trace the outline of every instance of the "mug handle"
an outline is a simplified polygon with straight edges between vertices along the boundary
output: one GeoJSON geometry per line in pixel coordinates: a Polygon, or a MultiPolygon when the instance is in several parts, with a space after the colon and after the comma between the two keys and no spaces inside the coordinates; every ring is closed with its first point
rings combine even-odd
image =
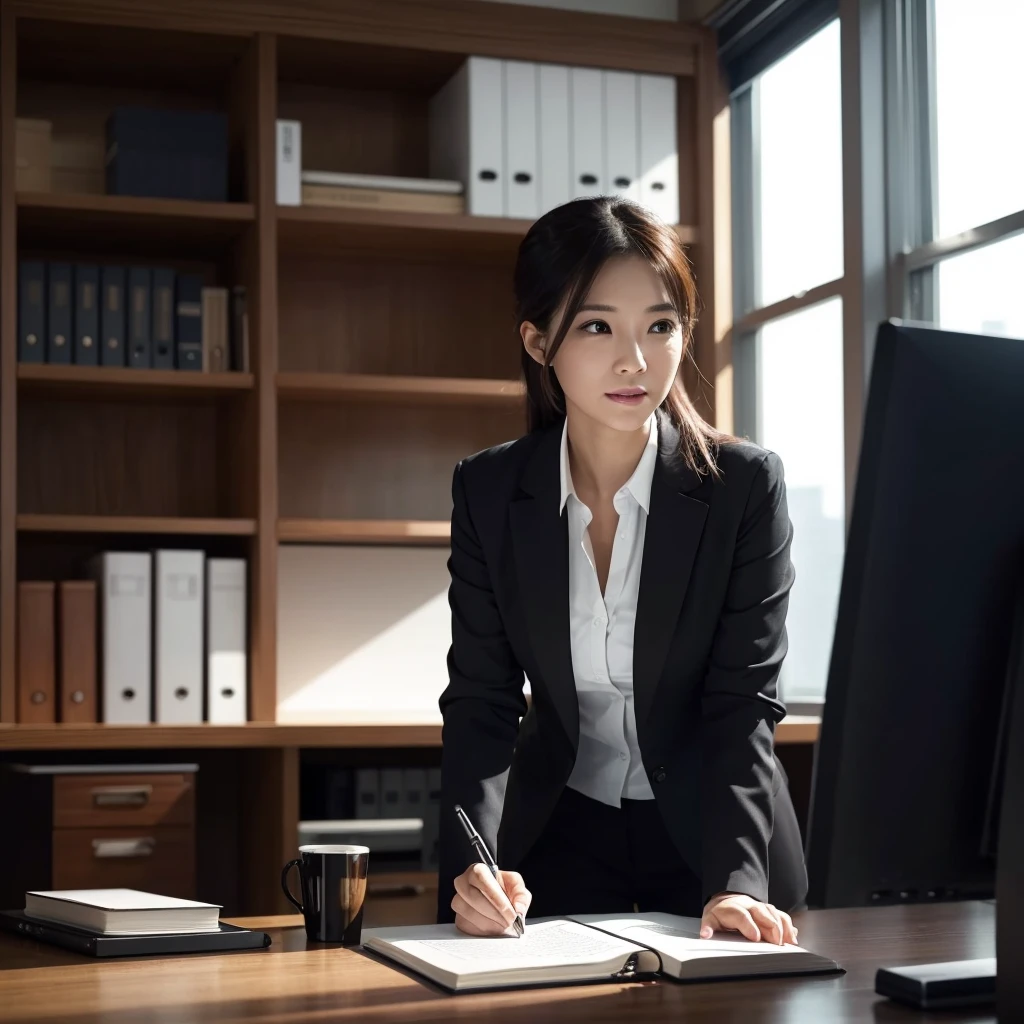
{"type": "Polygon", "coordinates": [[[281,878],[281,883],[283,891],[288,900],[297,908],[300,913],[305,914],[305,910],[301,903],[295,899],[290,890],[288,882],[288,873],[293,866],[298,866],[301,878],[301,859],[293,859],[286,864],[282,871],[281,878]]]}

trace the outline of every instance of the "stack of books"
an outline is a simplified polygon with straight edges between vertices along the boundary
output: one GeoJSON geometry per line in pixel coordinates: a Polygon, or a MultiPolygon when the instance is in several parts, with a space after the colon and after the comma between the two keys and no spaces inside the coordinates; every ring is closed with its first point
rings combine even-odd
{"type": "Polygon", "coordinates": [[[301,176],[301,205],[345,207],[419,213],[460,214],[465,212],[464,188],[461,182],[457,181],[314,171],[302,171],[301,176]]]}
{"type": "Polygon", "coordinates": [[[220,905],[169,897],[133,889],[48,890],[26,892],[24,911],[0,911],[0,927],[25,936],[95,956],[137,955],[256,948],[269,945],[269,937],[262,933],[220,923],[220,905]]]}

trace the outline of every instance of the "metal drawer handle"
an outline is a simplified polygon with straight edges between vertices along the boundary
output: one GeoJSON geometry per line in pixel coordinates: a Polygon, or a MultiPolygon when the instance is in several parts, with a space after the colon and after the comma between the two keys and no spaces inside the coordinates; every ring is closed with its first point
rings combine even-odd
{"type": "Polygon", "coordinates": [[[153,785],[145,784],[143,785],[117,785],[94,787],[91,791],[93,802],[96,807],[138,807],[146,805],[150,800],[152,793],[153,785]]]}
{"type": "Polygon", "coordinates": [[[92,840],[93,854],[95,858],[133,858],[150,856],[156,847],[155,839],[151,837],[136,838],[96,839],[92,840]]]}

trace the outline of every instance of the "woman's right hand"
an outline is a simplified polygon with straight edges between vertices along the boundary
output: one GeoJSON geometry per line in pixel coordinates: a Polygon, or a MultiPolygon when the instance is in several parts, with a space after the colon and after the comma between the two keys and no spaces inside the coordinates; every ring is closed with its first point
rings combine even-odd
{"type": "Polygon", "coordinates": [[[525,919],[532,897],[519,873],[499,870],[497,880],[482,863],[474,863],[453,881],[456,892],[451,904],[456,915],[455,922],[458,929],[471,935],[482,936],[516,935],[512,925],[517,911],[525,919]]]}

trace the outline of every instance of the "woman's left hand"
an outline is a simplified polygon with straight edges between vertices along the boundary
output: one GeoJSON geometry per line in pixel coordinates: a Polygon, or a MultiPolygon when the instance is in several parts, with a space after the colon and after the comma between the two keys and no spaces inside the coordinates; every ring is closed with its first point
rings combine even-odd
{"type": "Polygon", "coordinates": [[[793,925],[790,915],[767,903],[762,903],[744,894],[732,893],[720,893],[710,899],[704,909],[700,930],[700,938],[710,938],[715,930],[737,931],[752,941],[768,941],[779,944],[786,943],[796,943],[797,930],[793,925]]]}

